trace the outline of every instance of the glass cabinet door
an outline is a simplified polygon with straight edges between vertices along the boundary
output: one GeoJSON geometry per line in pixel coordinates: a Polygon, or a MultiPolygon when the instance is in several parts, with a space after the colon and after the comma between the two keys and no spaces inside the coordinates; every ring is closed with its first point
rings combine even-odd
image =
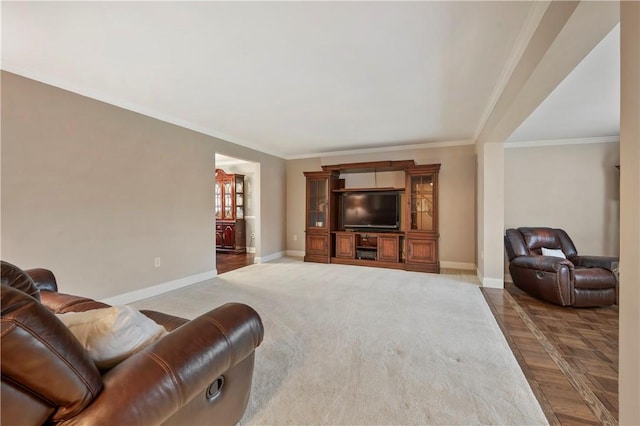
{"type": "Polygon", "coordinates": [[[236,219],[243,219],[244,217],[244,207],[242,204],[242,199],[238,197],[236,199],[237,203],[241,203],[240,204],[236,204],[236,219]]]}
{"type": "Polygon", "coordinates": [[[231,180],[225,180],[223,183],[224,188],[223,191],[224,200],[223,207],[223,217],[226,219],[233,219],[233,214],[232,191],[232,184],[231,180]]]}
{"type": "Polygon", "coordinates": [[[410,223],[409,225],[411,230],[430,231],[434,230],[434,209],[433,186],[433,175],[423,175],[421,176],[412,176],[410,179],[410,223]]]}
{"type": "Polygon", "coordinates": [[[215,217],[219,220],[222,216],[222,187],[220,183],[221,182],[216,181],[215,184],[215,217]]]}
{"type": "Polygon", "coordinates": [[[319,180],[317,179],[311,179],[307,181],[309,186],[308,190],[309,192],[308,219],[307,217],[309,227],[320,227],[318,228],[326,227],[327,210],[328,200],[328,184],[326,179],[319,180]]]}
{"type": "Polygon", "coordinates": [[[240,176],[236,177],[235,186],[236,196],[235,194],[236,215],[236,219],[244,219],[244,178],[240,176]]]}

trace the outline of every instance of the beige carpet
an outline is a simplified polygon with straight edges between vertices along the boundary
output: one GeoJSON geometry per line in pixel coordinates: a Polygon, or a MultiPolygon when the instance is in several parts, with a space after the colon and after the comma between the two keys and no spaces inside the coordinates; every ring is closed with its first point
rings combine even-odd
{"type": "Polygon", "coordinates": [[[248,425],[317,424],[339,425],[444,424],[547,424],[544,416],[477,286],[452,275],[436,275],[374,268],[306,263],[286,257],[274,262],[251,266],[227,273],[208,281],[136,303],[137,308],[155,309],[190,318],[226,302],[237,301],[249,304],[261,314],[265,328],[265,340],[257,350],[254,379],[249,406],[241,422],[248,425]]]}

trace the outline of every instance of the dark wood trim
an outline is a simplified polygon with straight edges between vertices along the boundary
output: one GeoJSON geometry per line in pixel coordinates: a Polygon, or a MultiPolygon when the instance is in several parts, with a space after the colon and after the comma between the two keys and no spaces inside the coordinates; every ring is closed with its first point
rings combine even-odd
{"type": "Polygon", "coordinates": [[[404,188],[386,187],[381,187],[377,188],[341,188],[335,189],[331,192],[341,193],[356,192],[404,192],[405,190],[404,188]]]}
{"type": "Polygon", "coordinates": [[[348,259],[344,258],[332,257],[331,259],[331,263],[349,265],[376,267],[393,269],[397,269],[404,270],[406,266],[402,263],[396,262],[387,262],[378,260],[358,259],[348,259]]]}

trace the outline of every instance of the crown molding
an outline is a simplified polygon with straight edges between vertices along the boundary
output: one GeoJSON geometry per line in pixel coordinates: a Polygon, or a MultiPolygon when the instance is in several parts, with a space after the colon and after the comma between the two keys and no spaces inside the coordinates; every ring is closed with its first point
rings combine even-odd
{"type": "Polygon", "coordinates": [[[338,151],[324,152],[306,154],[294,155],[283,157],[287,160],[314,158],[348,155],[354,155],[374,153],[399,151],[408,150],[438,148],[471,145],[475,144],[474,140],[468,140],[462,140],[414,144],[400,145],[395,145],[380,147],[338,151]]]}
{"type": "Polygon", "coordinates": [[[613,143],[620,142],[620,136],[607,136],[603,137],[578,138],[568,139],[546,140],[531,141],[504,142],[504,148],[514,148],[537,147],[549,146],[572,145],[597,144],[598,143],[613,143]]]}

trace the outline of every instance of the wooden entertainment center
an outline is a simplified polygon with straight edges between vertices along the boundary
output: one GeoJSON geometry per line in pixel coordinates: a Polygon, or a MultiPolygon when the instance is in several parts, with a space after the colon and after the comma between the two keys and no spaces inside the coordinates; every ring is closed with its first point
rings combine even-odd
{"type": "MultiPolygon", "coordinates": [[[[342,164],[322,166],[322,171],[303,172],[306,178],[306,218],[305,261],[381,267],[436,273],[440,272],[438,249],[438,175],[441,164],[416,165],[414,160],[403,160],[342,164]],[[345,222],[352,220],[348,209],[354,207],[344,207],[346,199],[352,194],[384,200],[376,194],[392,195],[386,201],[394,199],[394,193],[399,201],[396,211],[397,219],[394,224],[389,224],[389,217],[394,211],[394,206],[380,206],[384,224],[377,228],[376,223],[368,224],[364,222],[349,227],[345,222]],[[341,174],[390,172],[404,172],[404,188],[389,187],[345,188],[345,179],[341,179],[341,174]]],[[[380,204],[379,200],[372,204],[380,204]]]]}

